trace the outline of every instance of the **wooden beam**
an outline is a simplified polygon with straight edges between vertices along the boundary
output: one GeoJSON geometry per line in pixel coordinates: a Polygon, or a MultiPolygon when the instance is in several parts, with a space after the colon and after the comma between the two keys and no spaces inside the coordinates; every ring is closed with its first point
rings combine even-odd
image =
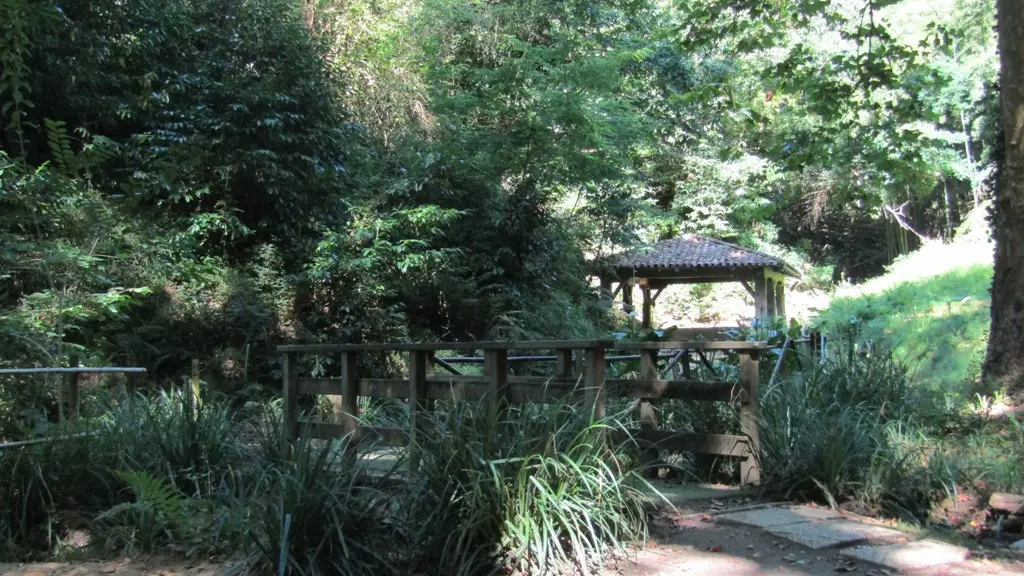
{"type": "Polygon", "coordinates": [[[787,318],[786,307],[786,288],[784,282],[780,281],[776,287],[776,314],[785,320],[787,318]]]}
{"type": "Polygon", "coordinates": [[[674,350],[684,348],[694,350],[770,350],[769,343],[762,341],[658,341],[656,342],[615,342],[611,348],[618,350],[627,350],[634,351],[641,350],[670,349],[674,350]]]}
{"type": "Polygon", "coordinates": [[[480,350],[495,349],[518,350],[553,350],[561,348],[585,348],[609,343],[613,340],[563,340],[452,342],[394,343],[340,344],[323,344],[281,345],[276,348],[279,353],[295,352],[318,353],[327,353],[351,351],[362,352],[421,351],[429,352],[443,350],[480,350]]]}
{"type": "Polygon", "coordinates": [[[659,288],[652,294],[651,298],[653,303],[657,303],[656,302],[658,298],[664,290],[666,288],[663,287],[659,288]]]}
{"type": "Polygon", "coordinates": [[[746,280],[741,280],[740,282],[742,285],[744,287],[751,297],[756,299],[756,293],[755,291],[746,280]]]}
{"type": "Polygon", "coordinates": [[[775,291],[776,281],[770,277],[766,277],[766,296],[765,296],[767,311],[767,318],[773,321],[776,315],[776,302],[775,291]]]}

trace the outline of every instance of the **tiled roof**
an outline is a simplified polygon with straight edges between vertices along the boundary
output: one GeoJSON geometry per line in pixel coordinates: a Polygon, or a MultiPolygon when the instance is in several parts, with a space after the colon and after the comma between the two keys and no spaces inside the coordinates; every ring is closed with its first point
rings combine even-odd
{"type": "Polygon", "coordinates": [[[712,268],[724,268],[749,269],[767,267],[777,270],[791,276],[798,277],[799,273],[781,259],[764,253],[719,240],[692,235],[684,235],[678,237],[662,241],[650,246],[642,247],[612,258],[611,262],[617,269],[657,269],[674,270],[712,268]]]}

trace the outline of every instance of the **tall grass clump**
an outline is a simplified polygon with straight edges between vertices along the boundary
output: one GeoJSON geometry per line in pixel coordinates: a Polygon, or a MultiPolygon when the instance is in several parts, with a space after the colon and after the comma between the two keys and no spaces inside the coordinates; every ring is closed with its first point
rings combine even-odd
{"type": "Polygon", "coordinates": [[[500,421],[482,415],[480,407],[453,404],[434,413],[431,431],[418,446],[423,455],[422,478],[428,490],[438,496],[437,501],[447,503],[435,532],[438,538],[431,561],[441,574],[468,575],[491,573],[504,569],[536,574],[552,573],[568,568],[584,573],[595,572],[609,552],[626,542],[646,538],[645,499],[632,483],[640,480],[625,465],[624,450],[605,442],[612,430],[612,420],[593,422],[568,405],[512,407],[500,421]]]}
{"type": "Polygon", "coordinates": [[[259,476],[242,505],[247,509],[248,519],[247,535],[251,550],[247,563],[250,568],[279,574],[376,576],[401,573],[407,553],[403,528],[393,521],[392,509],[406,500],[404,483],[396,480],[398,468],[372,475],[344,454],[348,441],[336,442],[301,440],[295,443],[290,457],[269,467],[259,476]]]}
{"type": "Polygon", "coordinates": [[[785,378],[762,392],[760,432],[763,478],[766,488],[788,497],[821,499],[832,503],[855,502],[881,510],[905,513],[926,501],[928,488],[912,477],[921,472],[904,440],[909,428],[917,429],[918,394],[909,385],[907,368],[889,353],[878,349],[866,358],[841,353],[827,359],[825,363],[785,378]]]}

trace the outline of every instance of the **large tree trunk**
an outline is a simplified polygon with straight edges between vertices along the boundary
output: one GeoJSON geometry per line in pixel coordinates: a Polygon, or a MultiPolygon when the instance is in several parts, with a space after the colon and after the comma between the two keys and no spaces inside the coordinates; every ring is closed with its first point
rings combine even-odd
{"type": "Polygon", "coordinates": [[[1006,384],[1014,391],[1024,391],[1024,147],[1024,32],[1024,0],[997,0],[997,22],[1001,63],[1001,106],[1004,158],[998,174],[994,215],[995,255],[995,270],[992,289],[991,327],[986,360],[983,368],[984,376],[1006,384]]]}

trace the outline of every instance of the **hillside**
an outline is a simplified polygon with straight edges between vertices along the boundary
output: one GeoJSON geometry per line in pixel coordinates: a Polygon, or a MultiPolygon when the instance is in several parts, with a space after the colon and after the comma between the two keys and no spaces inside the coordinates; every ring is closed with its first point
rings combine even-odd
{"type": "Polygon", "coordinates": [[[917,382],[949,390],[977,379],[984,355],[989,326],[990,288],[992,277],[992,248],[982,214],[979,208],[954,242],[929,244],[899,259],[888,268],[885,274],[858,285],[838,286],[829,307],[813,322],[824,330],[861,343],[870,342],[889,346],[910,365],[917,382]]]}

